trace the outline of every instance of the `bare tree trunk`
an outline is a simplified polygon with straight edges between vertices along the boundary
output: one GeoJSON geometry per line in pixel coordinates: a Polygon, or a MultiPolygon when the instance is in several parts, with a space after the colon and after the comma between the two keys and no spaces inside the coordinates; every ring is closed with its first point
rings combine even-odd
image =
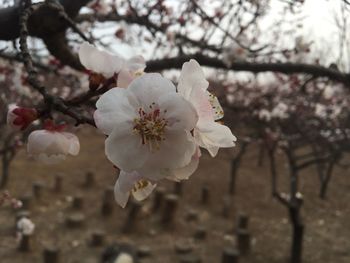
{"type": "Polygon", "coordinates": [[[231,174],[229,186],[229,193],[230,195],[234,195],[235,191],[237,172],[239,167],[241,163],[241,159],[245,152],[248,145],[248,142],[244,140],[237,155],[232,159],[231,164],[231,174]]]}
{"type": "Polygon", "coordinates": [[[302,261],[302,250],[303,242],[304,226],[301,222],[300,217],[300,207],[301,206],[297,205],[295,206],[291,206],[289,209],[290,217],[292,224],[292,228],[293,232],[291,250],[291,255],[290,262],[293,263],[301,263],[302,261]]]}
{"type": "Polygon", "coordinates": [[[9,159],[7,153],[4,153],[2,157],[2,171],[0,179],[0,188],[4,188],[7,183],[9,175],[10,160],[9,159]]]}

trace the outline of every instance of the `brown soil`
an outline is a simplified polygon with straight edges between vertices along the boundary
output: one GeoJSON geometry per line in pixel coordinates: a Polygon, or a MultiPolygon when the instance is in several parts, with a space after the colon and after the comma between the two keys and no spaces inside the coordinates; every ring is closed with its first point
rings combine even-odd
{"type": "MultiPolygon", "coordinates": [[[[43,166],[28,159],[22,151],[12,165],[10,182],[7,188],[15,196],[19,197],[31,192],[33,181],[42,181],[47,187],[41,200],[33,200],[30,210],[32,219],[37,226],[33,238],[31,252],[23,253],[17,251],[17,244],[14,234],[15,214],[11,208],[0,208],[0,263],[42,262],[42,250],[45,245],[54,244],[61,249],[61,262],[97,262],[103,248],[93,248],[88,245],[91,231],[102,228],[107,234],[107,243],[120,242],[129,242],[137,246],[146,245],[152,249],[152,257],[140,261],[147,263],[179,262],[174,247],[176,242],[191,242],[194,246],[194,253],[201,255],[203,263],[215,263],[220,262],[223,247],[233,246],[234,238],[232,231],[236,214],[244,212],[250,216],[249,230],[252,236],[252,253],[247,257],[242,258],[241,262],[271,263],[288,262],[291,232],[287,210],[271,197],[268,171],[267,166],[256,167],[257,151],[250,149],[244,159],[243,165],[238,177],[236,194],[231,198],[231,208],[229,218],[222,217],[223,201],[227,197],[230,167],[230,158],[234,153],[223,149],[215,159],[203,153],[199,168],[189,181],[184,183],[183,193],[176,218],[176,226],[172,229],[163,229],[159,222],[159,214],[150,213],[153,195],[143,204],[142,211],[131,234],[123,234],[121,229],[125,221],[128,209],[122,209],[116,206],[113,215],[104,218],[100,213],[103,191],[106,186],[113,185],[116,179],[116,173],[104,155],[104,136],[93,131],[80,131],[82,149],[80,156],[71,158],[59,166],[43,166]],[[84,198],[84,206],[82,210],[86,217],[86,222],[82,228],[68,229],[64,223],[65,217],[73,212],[69,199],[76,194],[82,194],[84,198]],[[64,177],[63,193],[58,194],[51,191],[55,173],[62,173],[64,177]],[[89,190],[82,187],[86,171],[94,171],[98,184],[89,190]],[[204,185],[210,186],[210,204],[204,206],[199,203],[201,190],[204,185]],[[196,241],[192,238],[197,226],[204,226],[208,231],[206,240],[196,241]],[[193,209],[199,212],[199,221],[190,223],[185,220],[188,211],[193,209]]],[[[303,209],[303,216],[306,226],[304,246],[304,263],[321,263],[325,262],[350,263],[350,183],[348,172],[343,170],[336,170],[329,189],[327,200],[319,200],[318,195],[318,181],[314,170],[308,170],[301,175],[301,191],[305,198],[303,209]]],[[[287,189],[288,184],[285,163],[280,157],[280,167],[281,177],[280,182],[281,190],[287,189]]],[[[174,185],[170,182],[163,182],[160,184],[172,193],[174,185]]]]}

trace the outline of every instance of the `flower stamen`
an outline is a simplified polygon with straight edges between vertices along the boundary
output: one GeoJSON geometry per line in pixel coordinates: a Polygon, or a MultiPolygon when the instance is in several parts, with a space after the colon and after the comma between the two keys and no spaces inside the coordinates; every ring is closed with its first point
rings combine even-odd
{"type": "Polygon", "coordinates": [[[134,186],[132,190],[132,192],[136,192],[137,191],[145,188],[150,184],[149,181],[145,180],[142,179],[142,180],[137,181],[134,186]]]}
{"type": "Polygon", "coordinates": [[[165,140],[165,128],[167,125],[167,121],[161,116],[161,112],[159,108],[155,108],[155,103],[152,103],[149,107],[151,111],[147,113],[140,107],[138,111],[139,117],[134,119],[134,124],[133,131],[141,136],[141,141],[143,145],[148,144],[151,152],[159,149],[161,141],[165,140]]]}

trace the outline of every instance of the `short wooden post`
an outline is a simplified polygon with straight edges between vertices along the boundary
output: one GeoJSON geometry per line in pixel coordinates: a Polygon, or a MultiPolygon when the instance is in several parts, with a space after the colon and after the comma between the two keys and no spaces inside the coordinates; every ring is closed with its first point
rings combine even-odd
{"type": "Polygon", "coordinates": [[[204,204],[204,205],[209,203],[210,201],[210,194],[208,186],[203,186],[201,192],[201,203],[204,204]]]}
{"type": "Polygon", "coordinates": [[[80,227],[84,224],[85,220],[85,218],[84,214],[80,213],[75,213],[68,216],[67,217],[65,222],[66,222],[67,227],[72,228],[76,228],[80,227]]]}
{"type": "Polygon", "coordinates": [[[250,253],[251,247],[251,242],[250,233],[246,230],[242,229],[238,229],[237,232],[237,243],[239,251],[241,255],[246,255],[250,253]]]}
{"type": "Polygon", "coordinates": [[[179,195],[177,196],[182,196],[183,190],[183,183],[181,182],[175,182],[174,185],[174,194],[179,195]]]}
{"type": "Polygon", "coordinates": [[[113,213],[115,204],[114,195],[114,188],[112,187],[107,187],[104,192],[104,194],[102,200],[102,206],[101,211],[102,215],[107,216],[111,215],[113,213]]]}
{"type": "Polygon", "coordinates": [[[40,199],[42,196],[42,191],[44,187],[44,184],[40,182],[34,182],[32,185],[33,194],[36,199],[40,199]]]}
{"type": "Polygon", "coordinates": [[[81,209],[82,209],[83,205],[84,204],[83,199],[81,195],[76,195],[78,196],[73,197],[72,206],[73,208],[78,210],[81,209]]]}
{"type": "Polygon", "coordinates": [[[200,263],[202,262],[200,257],[198,255],[194,254],[189,254],[181,256],[179,262],[182,263],[200,263]]]}
{"type": "Polygon", "coordinates": [[[23,196],[20,199],[20,200],[22,203],[22,209],[25,209],[26,210],[30,208],[31,206],[32,199],[32,195],[31,194],[27,194],[23,196]]]}
{"type": "Polygon", "coordinates": [[[236,220],[236,224],[235,228],[236,230],[240,229],[244,229],[247,230],[248,228],[249,221],[249,217],[245,214],[239,214],[236,220]]]}
{"type": "Polygon", "coordinates": [[[58,193],[62,191],[63,183],[63,176],[60,174],[56,174],[54,178],[54,183],[53,190],[58,193]]]}
{"type": "Polygon", "coordinates": [[[178,204],[178,196],[173,194],[169,194],[165,196],[163,211],[162,218],[162,223],[169,226],[173,224],[174,222],[176,212],[178,204]]]}
{"type": "Polygon", "coordinates": [[[93,187],[91,186],[95,185],[95,177],[93,172],[90,171],[85,174],[85,179],[84,186],[87,187],[93,187]]]}
{"type": "Polygon", "coordinates": [[[20,240],[19,243],[19,248],[18,246],[19,251],[24,252],[28,252],[30,249],[30,245],[31,235],[29,235],[21,234],[20,240]]]}
{"type": "Polygon", "coordinates": [[[100,230],[95,230],[97,231],[92,232],[91,237],[91,246],[94,246],[95,247],[103,245],[105,237],[105,232],[100,230]]]}
{"type": "Polygon", "coordinates": [[[44,263],[58,263],[59,261],[59,250],[55,247],[45,247],[43,253],[43,257],[44,263]]]}
{"type": "Polygon", "coordinates": [[[163,203],[165,194],[165,188],[159,187],[157,188],[156,188],[153,201],[152,211],[154,212],[158,211],[161,207],[163,203]]]}
{"type": "Polygon", "coordinates": [[[231,201],[229,197],[225,197],[223,200],[223,206],[222,210],[223,208],[222,213],[223,217],[228,218],[230,217],[231,207],[230,209],[231,201]]]}
{"type": "Polygon", "coordinates": [[[239,252],[235,249],[230,247],[226,247],[223,251],[221,263],[238,263],[239,261],[239,252]]]}
{"type": "Polygon", "coordinates": [[[124,225],[123,230],[124,233],[128,233],[131,232],[134,227],[135,227],[137,216],[138,215],[140,210],[141,210],[142,205],[139,202],[133,201],[129,203],[129,209],[127,217],[124,225]]]}

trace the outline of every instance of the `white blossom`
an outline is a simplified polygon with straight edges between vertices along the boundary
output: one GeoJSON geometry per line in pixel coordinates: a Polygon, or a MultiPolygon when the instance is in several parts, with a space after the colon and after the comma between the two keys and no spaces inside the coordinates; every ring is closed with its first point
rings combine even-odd
{"type": "Polygon", "coordinates": [[[105,142],[105,152],[108,159],[125,173],[139,172],[146,180],[157,181],[170,175],[170,170],[180,168],[189,164],[196,149],[194,141],[190,132],[194,129],[198,119],[196,112],[192,105],[176,93],[176,89],[172,82],[164,78],[159,73],[149,73],[134,79],[130,84],[127,89],[113,88],[101,96],[96,105],[97,109],[93,115],[98,128],[108,136],[105,142]]]}
{"type": "Polygon", "coordinates": [[[258,115],[259,119],[265,121],[269,122],[271,120],[272,116],[271,117],[271,112],[266,109],[261,109],[258,113],[258,115]]]}
{"type": "Polygon", "coordinates": [[[80,46],[79,53],[79,58],[82,64],[85,68],[94,72],[102,75],[107,78],[113,77],[116,74],[120,73],[121,75],[120,80],[119,78],[120,85],[124,86],[130,82],[130,78],[134,77],[139,71],[142,72],[145,67],[145,59],[141,56],[135,56],[129,59],[124,59],[121,55],[117,54],[112,54],[104,50],[100,50],[87,42],[85,42],[80,46]]]}
{"type": "Polygon", "coordinates": [[[274,118],[285,119],[289,117],[288,110],[288,108],[287,104],[283,103],[284,102],[280,102],[272,109],[271,116],[274,118]]]}
{"type": "Polygon", "coordinates": [[[231,147],[235,146],[236,137],[232,133],[228,127],[215,121],[223,117],[223,111],[217,99],[207,91],[209,84],[205,78],[204,73],[197,61],[191,60],[183,65],[178,86],[178,92],[193,105],[196,110],[199,117],[197,124],[194,130],[194,137],[197,145],[207,149],[212,156],[216,155],[220,147],[231,147]]]}
{"type": "Polygon", "coordinates": [[[334,87],[328,85],[328,86],[325,87],[323,91],[323,97],[328,100],[332,98],[334,96],[335,92],[335,91],[334,87]]]}
{"type": "Polygon", "coordinates": [[[245,61],[247,58],[249,53],[248,50],[235,43],[236,42],[232,43],[228,46],[223,49],[223,53],[222,54],[223,58],[223,62],[225,63],[227,67],[231,67],[232,63],[234,62],[245,61]]]}
{"type": "Polygon", "coordinates": [[[77,155],[80,149],[80,145],[78,137],[71,133],[65,132],[45,130],[35,130],[30,134],[28,138],[27,151],[29,155],[42,162],[48,164],[54,164],[66,159],[66,155],[77,155]]]}
{"type": "Polygon", "coordinates": [[[17,229],[19,233],[19,234],[26,235],[32,235],[34,232],[35,228],[35,224],[29,219],[25,217],[22,217],[17,223],[17,229]]]}

